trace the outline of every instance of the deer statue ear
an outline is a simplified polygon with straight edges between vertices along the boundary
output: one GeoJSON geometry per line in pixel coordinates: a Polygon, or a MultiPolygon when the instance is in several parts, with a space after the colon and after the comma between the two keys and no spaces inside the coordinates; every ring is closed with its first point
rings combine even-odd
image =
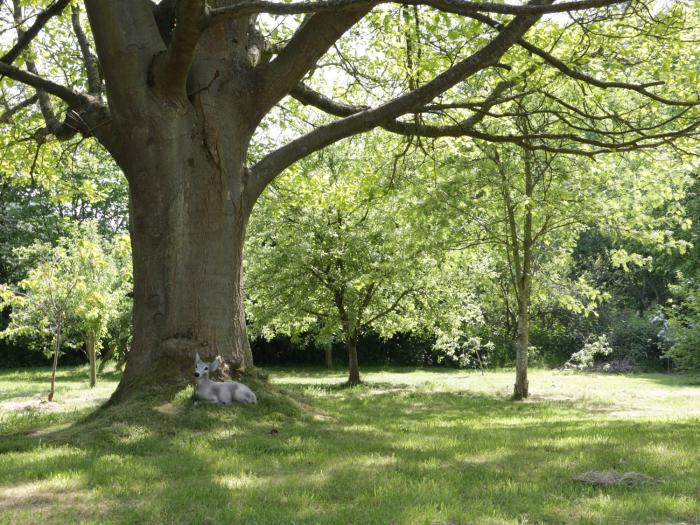
{"type": "Polygon", "coordinates": [[[218,356],[209,364],[209,369],[211,373],[219,368],[219,358],[218,356]]]}
{"type": "Polygon", "coordinates": [[[196,353],[195,358],[195,363],[197,363],[201,362],[201,361],[200,357],[198,353],[196,353]]]}

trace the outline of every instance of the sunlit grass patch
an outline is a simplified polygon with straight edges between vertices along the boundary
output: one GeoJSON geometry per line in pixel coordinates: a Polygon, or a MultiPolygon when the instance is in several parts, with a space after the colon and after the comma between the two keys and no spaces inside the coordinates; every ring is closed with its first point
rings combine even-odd
{"type": "Polygon", "coordinates": [[[83,499],[37,499],[30,496],[0,514],[0,523],[35,523],[37,517],[55,523],[315,523],[420,524],[445,523],[504,524],[527,523],[700,523],[700,423],[692,405],[700,392],[688,379],[662,376],[605,376],[536,371],[531,375],[535,399],[519,404],[506,399],[513,375],[508,372],[479,373],[421,370],[369,370],[361,388],[338,388],[345,374],[274,370],[270,387],[257,383],[260,403],[256,406],[192,405],[191,388],[159,393],[85,416],[88,409],[53,413],[59,421],[36,420],[0,437],[0,492],[19,500],[12,487],[25,487],[29,495],[37,487],[69,487],[83,499]],[[572,479],[588,471],[638,472],[659,482],[626,486],[588,486],[572,479]],[[634,400],[641,415],[617,413],[634,400]],[[659,415],[660,407],[672,399],[669,411],[659,415]],[[636,396],[634,392],[643,387],[648,394],[636,396]]]}

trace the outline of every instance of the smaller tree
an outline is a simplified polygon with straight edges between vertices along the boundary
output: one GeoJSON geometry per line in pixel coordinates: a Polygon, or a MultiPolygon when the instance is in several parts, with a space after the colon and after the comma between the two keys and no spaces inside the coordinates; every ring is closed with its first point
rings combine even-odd
{"type": "Polygon", "coordinates": [[[80,229],[76,228],[69,236],[60,238],[56,246],[40,243],[16,250],[16,256],[31,266],[26,278],[19,282],[15,291],[6,285],[1,288],[0,306],[8,306],[12,308],[9,325],[1,336],[16,337],[32,335],[49,336],[51,341],[47,353],[52,359],[51,385],[48,399],[52,402],[55,392],[55,374],[62,346],[68,342],[71,335],[77,332],[84,338],[90,366],[90,386],[95,386],[96,378],[95,364],[97,348],[115,309],[115,285],[117,273],[107,246],[97,233],[94,224],[80,229]]]}
{"type": "Polygon", "coordinates": [[[37,246],[32,247],[45,252],[40,261],[19,284],[21,291],[12,291],[6,285],[2,289],[2,298],[3,306],[11,306],[12,312],[9,325],[3,334],[6,338],[37,333],[51,335],[51,344],[47,353],[53,357],[50,389],[47,401],[53,401],[55,390],[55,376],[61,347],[64,341],[64,330],[75,309],[79,276],[74,267],[75,260],[71,258],[64,247],[60,246],[50,249],[45,245],[37,246]]]}
{"type": "Polygon", "coordinates": [[[278,182],[266,195],[252,219],[246,253],[246,282],[248,294],[248,312],[253,330],[268,337],[276,333],[292,335],[311,332],[318,342],[326,345],[333,338],[343,341],[349,356],[349,385],[357,385],[360,381],[357,347],[359,336],[371,330],[387,338],[398,332],[413,330],[427,322],[437,301],[431,302],[439,289],[450,288],[439,277],[441,265],[429,239],[416,236],[409,219],[410,198],[386,190],[381,169],[371,165],[380,156],[372,156],[370,161],[355,158],[349,148],[338,154],[326,153],[302,165],[301,170],[278,182]]]}
{"type": "MultiPolygon", "coordinates": [[[[674,238],[673,229],[685,220],[683,210],[678,204],[683,197],[689,179],[685,168],[665,150],[657,150],[653,170],[641,152],[601,158],[594,163],[586,157],[562,153],[545,138],[524,139],[519,146],[506,145],[498,146],[474,140],[475,151],[468,146],[447,151],[445,168],[435,198],[446,216],[451,234],[459,241],[482,247],[505,271],[508,289],[504,289],[515,322],[516,377],[513,399],[523,399],[529,396],[528,363],[531,311],[534,306],[555,301],[572,312],[587,313],[592,312],[605,297],[582,276],[576,280],[570,279],[571,255],[581,232],[593,226],[617,239],[631,239],[656,249],[685,250],[686,242],[674,238]],[[663,165],[667,169],[662,179],[657,172],[663,165]]],[[[529,106],[526,98],[513,106],[518,110],[510,125],[524,136],[544,137],[557,126],[539,113],[549,113],[529,106]]],[[[644,263],[640,255],[617,250],[611,252],[612,264],[619,266],[644,263]]]]}

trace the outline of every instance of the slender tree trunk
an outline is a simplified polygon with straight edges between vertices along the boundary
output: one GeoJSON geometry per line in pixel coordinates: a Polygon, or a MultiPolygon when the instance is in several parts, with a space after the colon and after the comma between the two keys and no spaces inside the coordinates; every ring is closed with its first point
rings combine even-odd
{"type": "Polygon", "coordinates": [[[60,323],[57,329],[56,334],[54,345],[54,353],[53,358],[51,380],[50,391],[48,395],[48,401],[52,402],[54,397],[55,391],[55,379],[57,367],[59,353],[61,340],[61,328],[60,323]]]}
{"type": "Polygon", "coordinates": [[[519,400],[527,398],[529,394],[528,367],[529,327],[529,293],[525,293],[521,290],[521,296],[519,302],[517,328],[516,351],[516,379],[514,389],[513,398],[519,400]]]}
{"type": "Polygon", "coordinates": [[[349,373],[348,384],[351,386],[359,385],[361,381],[360,378],[357,351],[357,337],[354,336],[347,339],[346,344],[346,348],[348,353],[349,365],[349,373]]]}
{"type": "Polygon", "coordinates": [[[332,369],[333,367],[333,358],[332,347],[329,343],[324,349],[325,359],[325,364],[328,369],[332,369]]]}
{"type": "MultiPolygon", "coordinates": [[[[527,200],[524,206],[524,214],[522,232],[522,260],[517,273],[518,277],[516,287],[518,294],[518,312],[516,354],[516,381],[514,387],[513,399],[520,400],[527,398],[529,394],[528,367],[529,327],[529,315],[531,287],[533,250],[533,229],[532,198],[535,190],[536,180],[534,176],[531,152],[524,148],[523,158],[525,181],[524,193],[527,200]]],[[[528,129],[527,122],[523,122],[524,130],[528,129]]],[[[517,242],[517,236],[513,237],[517,242]]]]}
{"type": "Polygon", "coordinates": [[[89,364],[90,384],[91,388],[96,386],[96,334],[92,331],[88,331],[86,334],[86,346],[88,357],[89,364]]]}

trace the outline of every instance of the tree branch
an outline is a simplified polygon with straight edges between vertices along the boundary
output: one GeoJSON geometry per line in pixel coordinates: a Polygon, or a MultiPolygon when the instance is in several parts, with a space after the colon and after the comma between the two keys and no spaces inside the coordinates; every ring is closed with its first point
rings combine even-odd
{"type": "Polygon", "coordinates": [[[100,98],[102,93],[102,82],[99,70],[99,64],[96,56],[91,51],[88,39],[82,28],[80,21],[80,7],[74,4],[71,8],[71,18],[72,26],[78,42],[86,72],[88,87],[88,92],[92,95],[100,98]]]}
{"type": "Polygon", "coordinates": [[[435,97],[480,71],[497,63],[501,57],[541,17],[538,15],[524,15],[515,18],[490,42],[481,49],[458,63],[419,88],[375,108],[362,111],[316,129],[276,150],[266,156],[253,167],[251,180],[252,190],[256,196],[282,171],[294,162],[322,148],[349,136],[371,129],[431,102],[435,97]]]}
{"type": "Polygon", "coordinates": [[[85,0],[85,5],[89,20],[109,99],[110,109],[113,114],[120,115],[120,121],[142,116],[144,108],[152,102],[153,95],[149,86],[144,81],[148,76],[154,57],[166,50],[154,16],[152,3],[148,0],[85,0]]]}
{"type": "Polygon", "coordinates": [[[511,15],[542,15],[550,13],[559,13],[598,8],[624,3],[629,0],[583,0],[566,2],[554,5],[531,3],[524,5],[518,5],[462,0],[323,0],[300,2],[283,3],[255,0],[243,0],[227,6],[211,9],[211,17],[225,16],[232,17],[240,17],[258,13],[268,13],[274,15],[287,15],[334,12],[344,9],[355,7],[360,7],[370,9],[378,5],[386,3],[414,6],[424,5],[446,12],[463,15],[469,15],[475,13],[489,13],[511,15]]]}
{"type": "Polygon", "coordinates": [[[522,135],[496,135],[477,130],[472,127],[468,127],[460,123],[448,126],[433,126],[404,122],[395,122],[383,126],[388,130],[398,134],[431,138],[448,137],[469,137],[493,143],[510,143],[515,144],[525,149],[586,156],[595,156],[603,153],[629,151],[633,150],[653,148],[674,139],[697,135],[697,131],[700,126],[700,121],[696,121],[678,131],[644,135],[628,140],[618,141],[607,141],[581,136],[571,133],[537,133],[522,135]],[[594,150],[578,149],[567,146],[550,146],[548,142],[563,143],[571,143],[596,147],[594,150]]]}
{"type": "MultiPolygon", "coordinates": [[[[66,121],[62,122],[58,119],[54,110],[52,102],[47,92],[48,90],[37,88],[37,96],[40,109],[47,127],[36,132],[34,136],[37,141],[41,144],[45,139],[47,135],[51,134],[60,140],[66,140],[71,138],[81,129],[79,120],[72,118],[71,114],[68,115],[66,121]]],[[[18,41],[25,41],[26,34],[22,26],[23,12],[19,0],[13,0],[13,17],[16,25],[15,27],[18,37],[18,41]]],[[[35,62],[27,57],[26,63],[28,74],[33,75],[40,79],[35,62]]],[[[10,68],[23,73],[25,73],[12,65],[0,63],[0,71],[4,68],[10,68]]]]}
{"type": "MultiPolygon", "coordinates": [[[[543,59],[544,61],[558,70],[563,74],[569,77],[603,89],[617,88],[634,91],[644,96],[661,103],[672,106],[683,106],[690,107],[699,105],[700,102],[681,101],[669,99],[655,94],[647,89],[649,87],[663,85],[664,81],[656,81],[640,84],[612,81],[602,81],[590,75],[574,70],[568,66],[562,61],[551,54],[536,46],[524,39],[520,39],[518,43],[521,47],[543,59]]],[[[501,29],[503,24],[485,15],[479,14],[469,16],[496,29],[501,29]]]]}
{"type": "Polygon", "coordinates": [[[372,323],[378,320],[396,310],[400,303],[408,294],[409,294],[416,290],[412,287],[403,291],[395,300],[391,305],[384,310],[380,312],[366,321],[359,324],[363,329],[368,329],[372,323]]]}
{"type": "Polygon", "coordinates": [[[59,14],[70,2],[70,0],[58,0],[38,14],[34,22],[30,28],[23,32],[23,35],[18,40],[16,44],[4,55],[0,58],[0,62],[11,65],[14,61],[28,46],[50,19],[59,14]]]}
{"type": "Polygon", "coordinates": [[[0,116],[0,123],[6,123],[10,122],[11,118],[16,114],[23,109],[32,105],[38,101],[38,95],[34,95],[22,101],[18,104],[13,107],[9,108],[4,112],[0,116]]]}
{"type": "Polygon", "coordinates": [[[259,68],[259,74],[261,91],[257,98],[258,102],[258,116],[262,117],[298,83],[338,39],[369,12],[372,7],[365,7],[330,13],[322,13],[314,14],[306,18],[283,49],[279,53],[275,59],[259,68]]]}
{"type": "Polygon", "coordinates": [[[95,101],[92,97],[75,92],[69,88],[43,78],[33,73],[19,69],[14,66],[0,62],[0,75],[8,77],[33,87],[51,94],[63,100],[75,109],[83,108],[92,105],[95,101]]]}
{"type": "MultiPolygon", "coordinates": [[[[335,101],[322,94],[310,89],[301,82],[291,91],[290,95],[305,105],[311,105],[327,113],[336,116],[345,117],[370,109],[366,106],[355,106],[335,101]]],[[[509,81],[500,81],[484,101],[470,104],[472,108],[479,108],[476,113],[460,123],[460,127],[471,128],[488,115],[488,110],[495,105],[511,99],[511,97],[499,98],[504,91],[513,86],[513,82],[509,81]]],[[[429,104],[412,110],[412,113],[420,113],[427,110],[432,110],[442,105],[435,105],[429,104]]]]}
{"type": "MultiPolygon", "coordinates": [[[[658,141],[669,140],[691,135],[700,127],[700,122],[695,121],[677,131],[651,134],[645,132],[659,128],[680,118],[688,109],[655,125],[643,127],[633,127],[631,123],[620,119],[629,129],[621,131],[598,130],[593,127],[583,128],[575,126],[555,111],[551,111],[572,129],[579,129],[585,133],[581,135],[570,133],[543,133],[523,135],[496,135],[474,129],[475,125],[487,116],[498,118],[505,115],[489,113],[489,109],[503,100],[512,100],[511,96],[499,98],[505,89],[513,85],[509,82],[500,82],[489,96],[482,102],[478,103],[475,115],[451,125],[430,125],[417,122],[409,122],[394,120],[381,123],[380,127],[397,134],[430,138],[451,137],[469,137],[496,143],[511,143],[527,149],[588,156],[592,156],[611,151],[626,151],[632,149],[643,149],[658,145],[658,141]],[[563,142],[594,146],[597,150],[576,149],[571,147],[561,146],[563,142]],[[615,137],[636,132],[638,136],[630,140],[614,141],[615,137]],[[611,137],[608,141],[590,137],[590,133],[611,137]],[[560,146],[551,146],[546,142],[558,142],[560,146]]],[[[341,117],[346,117],[368,110],[366,106],[355,106],[334,101],[300,83],[292,90],[291,95],[304,104],[311,105],[329,114],[341,117]]],[[[413,111],[418,112],[438,105],[429,104],[413,111]]],[[[590,117],[587,113],[578,110],[577,114],[590,117]]]]}
{"type": "Polygon", "coordinates": [[[184,99],[186,98],[186,81],[194,56],[196,47],[200,37],[209,22],[209,9],[206,4],[205,0],[178,0],[175,9],[177,23],[172,32],[172,37],[166,52],[156,56],[153,65],[153,79],[156,89],[170,97],[184,99]]]}

